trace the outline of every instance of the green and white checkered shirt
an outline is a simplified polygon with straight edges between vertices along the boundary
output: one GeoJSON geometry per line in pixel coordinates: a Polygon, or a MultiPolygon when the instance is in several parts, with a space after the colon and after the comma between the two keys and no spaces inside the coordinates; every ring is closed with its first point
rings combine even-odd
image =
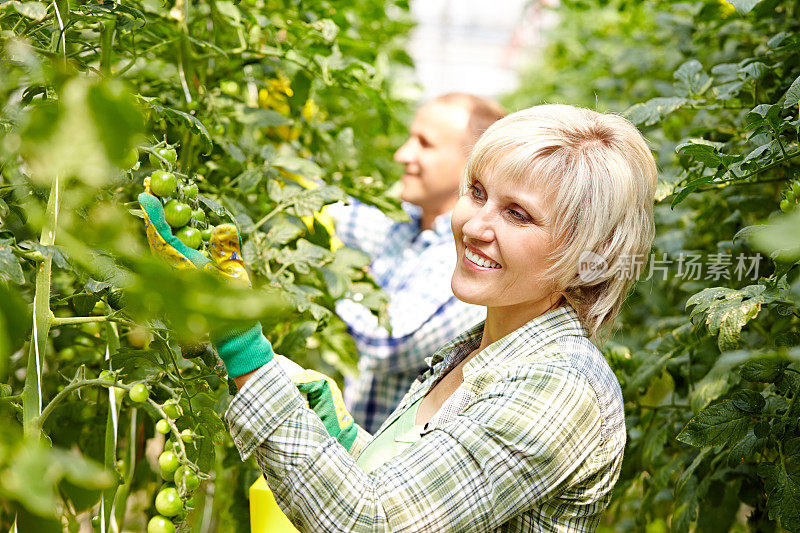
{"type": "MultiPolygon", "coordinates": [[[[567,306],[545,313],[481,351],[463,366],[464,381],[424,430],[421,439],[368,475],[358,467],[354,459],[372,437],[362,430],[350,453],[333,439],[289,379],[274,361],[259,369],[233,399],[226,416],[243,459],[254,453],[280,507],[300,531],[322,532],[425,531],[514,531],[594,531],[607,504],[619,473],[625,441],[623,405],[619,384],[600,351],[590,342],[573,309],[567,306]]],[[[479,345],[484,324],[479,324],[440,349],[430,360],[431,368],[416,382],[378,433],[429,390],[440,377],[479,345]]]]}

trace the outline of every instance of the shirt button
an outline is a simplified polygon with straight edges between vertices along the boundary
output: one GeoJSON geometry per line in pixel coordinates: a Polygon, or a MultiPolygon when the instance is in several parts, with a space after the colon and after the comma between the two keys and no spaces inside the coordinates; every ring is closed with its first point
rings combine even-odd
{"type": "Polygon", "coordinates": [[[238,437],[234,439],[234,441],[237,446],[237,447],[241,448],[243,447],[243,443],[241,438],[238,437]]]}

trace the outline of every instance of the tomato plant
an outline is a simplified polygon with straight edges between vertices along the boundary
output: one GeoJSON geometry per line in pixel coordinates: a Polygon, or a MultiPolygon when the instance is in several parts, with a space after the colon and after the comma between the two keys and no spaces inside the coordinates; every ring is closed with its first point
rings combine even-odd
{"type": "MultiPolygon", "coordinates": [[[[55,0],[51,5],[30,1],[0,3],[0,397],[0,494],[0,528],[7,530],[15,520],[20,531],[59,531],[82,524],[102,529],[172,531],[175,525],[163,516],[151,517],[134,502],[153,501],[160,482],[159,462],[144,452],[157,447],[175,455],[209,491],[197,496],[197,510],[173,518],[184,529],[200,528],[204,514],[218,531],[246,530],[248,523],[246,484],[258,474],[253,463],[241,465],[221,418],[232,388],[206,336],[209,327],[260,319],[278,351],[294,356],[299,363],[332,373],[352,371],[356,356],[343,325],[332,312],[336,299],[367,293],[377,315],[381,315],[386,301],[366,274],[367,258],[349,249],[333,250],[328,228],[302,222],[326,205],[350,195],[402,217],[398,203],[386,194],[397,170],[390,161],[410,112],[397,73],[407,73],[411,62],[401,47],[410,25],[405,1],[358,0],[345,6],[328,2],[300,3],[281,0],[160,4],[137,0],[124,3],[55,0]],[[235,222],[242,231],[245,259],[252,268],[253,290],[231,288],[203,272],[176,273],[150,256],[136,200],[145,179],[159,172],[175,175],[159,192],[190,208],[183,226],[201,232],[201,241],[218,223],[235,222]],[[165,435],[154,427],[163,419],[170,427],[165,435]],[[138,402],[125,400],[133,386],[138,402]]],[[[176,486],[183,499],[196,482],[187,472],[185,486],[176,486]]]]}

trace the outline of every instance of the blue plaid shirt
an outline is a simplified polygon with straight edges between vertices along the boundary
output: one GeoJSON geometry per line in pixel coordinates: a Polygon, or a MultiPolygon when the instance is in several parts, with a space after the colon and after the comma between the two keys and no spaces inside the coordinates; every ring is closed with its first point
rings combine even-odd
{"type": "Polygon", "coordinates": [[[450,282],[457,260],[449,213],[438,217],[432,229],[420,231],[420,209],[408,203],[403,206],[412,219],[408,222],[394,222],[376,208],[353,201],[353,205],[331,205],[330,212],[336,221],[337,235],[347,246],[363,251],[372,258],[370,272],[373,278],[390,297],[389,314],[391,333],[379,325],[375,316],[365,307],[350,299],[339,300],[336,306],[337,313],[347,325],[360,353],[358,378],[346,380],[344,398],[356,422],[370,433],[376,431],[401,400],[415,378],[428,367],[424,360],[459,333],[485,318],[485,308],[463,303],[453,295],[450,282]]]}

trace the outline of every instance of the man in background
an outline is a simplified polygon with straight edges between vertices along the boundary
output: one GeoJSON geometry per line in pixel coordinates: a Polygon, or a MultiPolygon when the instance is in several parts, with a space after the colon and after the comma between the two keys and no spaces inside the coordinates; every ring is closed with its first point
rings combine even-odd
{"type": "Polygon", "coordinates": [[[477,139],[492,123],[505,115],[505,110],[492,100],[462,93],[450,93],[435,99],[418,109],[411,126],[408,140],[396,151],[394,159],[405,166],[401,199],[411,222],[394,222],[377,209],[357,202],[349,206],[332,206],[331,213],[337,223],[337,236],[348,246],[366,252],[372,259],[370,271],[373,278],[390,297],[388,311],[392,332],[383,328],[367,308],[350,299],[340,300],[336,305],[337,314],[343,319],[359,350],[359,378],[345,381],[344,399],[356,422],[371,433],[375,432],[397,405],[415,378],[427,368],[426,359],[445,343],[464,330],[485,318],[484,309],[457,300],[451,291],[450,280],[457,260],[450,222],[451,211],[457,202],[459,186],[470,151],[477,139]]]}

